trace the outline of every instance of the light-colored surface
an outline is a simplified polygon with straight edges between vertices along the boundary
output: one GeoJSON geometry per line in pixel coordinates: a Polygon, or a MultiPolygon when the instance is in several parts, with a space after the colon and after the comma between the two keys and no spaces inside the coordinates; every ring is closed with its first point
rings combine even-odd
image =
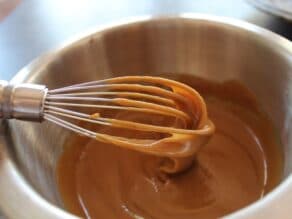
{"type": "MultiPolygon", "coordinates": [[[[285,168],[284,181],[281,185],[262,200],[247,208],[229,217],[230,218],[275,218],[290,219],[291,192],[292,182],[291,178],[292,162],[291,108],[292,104],[291,89],[292,49],[291,42],[272,33],[243,22],[222,18],[201,15],[193,16],[185,15],[183,19],[169,18],[150,20],[146,18],[128,21],[124,24],[106,29],[95,30],[62,49],[44,56],[22,70],[12,81],[17,82],[31,82],[47,84],[50,89],[64,86],[79,82],[88,81],[127,74],[153,74],[162,72],[181,73],[188,73],[220,82],[234,79],[238,79],[253,91],[261,102],[266,112],[270,115],[281,135],[285,153],[285,168]]],[[[54,172],[57,159],[62,150],[62,146],[65,139],[70,133],[51,124],[33,124],[25,122],[13,121],[2,140],[0,157],[1,162],[0,169],[1,178],[0,191],[0,205],[4,212],[12,218],[32,218],[36,215],[40,218],[70,218],[65,212],[58,210],[53,206],[62,206],[59,197],[54,177],[54,172]],[[21,178],[18,171],[13,164],[15,160],[21,173],[26,177],[27,181],[21,178]]]]}

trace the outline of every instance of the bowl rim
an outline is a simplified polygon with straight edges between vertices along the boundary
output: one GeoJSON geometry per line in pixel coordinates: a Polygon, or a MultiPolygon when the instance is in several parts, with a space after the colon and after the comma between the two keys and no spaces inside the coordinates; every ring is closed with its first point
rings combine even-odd
{"type": "MultiPolygon", "coordinates": [[[[23,68],[12,78],[11,83],[30,82],[44,66],[54,59],[55,55],[65,50],[71,45],[80,41],[86,40],[94,34],[100,32],[107,31],[113,28],[122,27],[139,23],[146,23],[154,21],[169,20],[171,19],[176,20],[206,21],[219,23],[237,28],[243,31],[247,31],[262,38],[271,42],[273,46],[281,47],[282,51],[287,52],[292,59],[292,42],[279,35],[263,28],[247,22],[231,18],[204,14],[183,13],[178,15],[170,15],[154,16],[150,15],[131,17],[104,25],[100,25],[75,36],[58,46],[54,49],[40,56],[23,68]]],[[[21,218],[69,218],[74,219],[78,217],[50,203],[34,190],[23,176],[14,163],[5,146],[7,143],[5,139],[5,134],[0,136],[0,177],[1,175],[0,185],[0,207],[4,214],[12,218],[17,218],[21,215],[21,218]],[[24,216],[21,212],[15,213],[19,207],[17,200],[22,201],[21,211],[26,208],[28,213],[24,216]],[[14,210],[13,214],[10,210],[14,210]]],[[[223,218],[266,218],[267,214],[273,218],[278,217],[284,212],[289,212],[292,201],[292,173],[279,184],[276,188],[261,199],[248,206],[228,215],[223,218]]],[[[2,128],[6,125],[2,123],[1,128],[2,128]]]]}

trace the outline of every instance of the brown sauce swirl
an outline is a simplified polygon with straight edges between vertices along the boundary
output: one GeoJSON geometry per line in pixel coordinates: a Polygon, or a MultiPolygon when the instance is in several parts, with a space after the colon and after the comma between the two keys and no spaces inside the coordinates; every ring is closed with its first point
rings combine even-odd
{"type": "MultiPolygon", "coordinates": [[[[57,172],[58,185],[66,209],[78,215],[88,218],[142,218],[175,219],[179,218],[190,219],[202,219],[217,218],[246,206],[262,197],[279,183],[282,171],[282,155],[281,146],[276,132],[270,120],[262,110],[257,101],[247,88],[238,82],[215,83],[189,76],[175,78],[193,87],[204,97],[207,107],[209,117],[216,126],[216,131],[209,141],[198,153],[188,158],[178,158],[174,160],[125,149],[78,136],[73,136],[67,141],[62,155],[58,163],[57,172]],[[173,169],[173,165],[183,165],[184,171],[170,174],[162,169],[169,167],[173,169]]],[[[116,117],[133,117],[133,114],[117,114],[116,117]]]]}

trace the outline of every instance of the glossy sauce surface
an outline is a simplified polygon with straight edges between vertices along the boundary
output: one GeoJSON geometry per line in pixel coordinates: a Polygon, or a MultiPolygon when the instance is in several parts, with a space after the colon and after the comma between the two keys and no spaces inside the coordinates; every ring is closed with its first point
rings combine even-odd
{"type": "MultiPolygon", "coordinates": [[[[63,153],[58,163],[57,174],[59,189],[66,209],[78,215],[88,218],[156,218],[160,219],[173,218],[195,219],[216,218],[225,215],[243,207],[259,199],[279,183],[282,171],[282,155],[280,142],[271,122],[262,110],[254,96],[242,85],[235,81],[231,81],[219,84],[189,76],[175,78],[193,87],[204,97],[207,107],[209,117],[216,126],[216,131],[207,144],[196,154],[192,158],[188,168],[182,172],[170,174],[161,171],[160,167],[169,161],[168,159],[133,151],[102,143],[81,136],[73,136],[66,142],[63,153]]],[[[116,117],[131,118],[133,114],[116,114],[116,117]]],[[[143,119],[151,120],[151,117],[143,119]]]]}

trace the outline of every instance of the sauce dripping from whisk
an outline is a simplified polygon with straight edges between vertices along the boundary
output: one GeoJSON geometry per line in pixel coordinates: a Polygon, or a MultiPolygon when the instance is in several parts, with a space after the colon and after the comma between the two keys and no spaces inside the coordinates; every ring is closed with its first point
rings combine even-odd
{"type": "MultiPolygon", "coordinates": [[[[126,98],[117,98],[111,99],[111,102],[125,107],[126,112],[128,106],[137,108],[144,116],[153,116],[153,112],[158,112],[164,121],[172,119],[174,122],[168,122],[169,125],[163,126],[159,124],[151,124],[150,119],[146,122],[137,121],[140,115],[130,121],[123,118],[122,114],[117,118],[104,118],[100,112],[94,113],[90,115],[90,119],[106,122],[109,127],[117,127],[123,129],[132,130],[134,137],[124,136],[121,134],[118,136],[105,134],[98,132],[96,134],[96,139],[103,142],[138,151],[163,157],[168,157],[167,161],[162,164],[160,169],[168,173],[175,173],[184,170],[190,165],[194,155],[209,139],[214,131],[214,125],[208,118],[205,102],[198,92],[192,88],[179,82],[159,77],[141,76],[126,76],[104,80],[104,85],[115,86],[116,91],[124,90],[124,84],[119,83],[131,83],[127,87],[140,92],[131,92],[127,91],[126,98]],[[160,138],[156,139],[149,138],[145,139],[138,138],[139,134],[135,135],[137,131],[144,132],[153,132],[163,134],[160,138]]],[[[116,97],[123,93],[115,92],[116,97]]]]}
{"type": "MultiPolygon", "coordinates": [[[[214,132],[214,125],[208,118],[205,102],[198,92],[189,86],[179,82],[161,77],[143,76],[125,76],[82,83],[48,91],[46,95],[44,107],[45,109],[44,119],[48,120],[75,132],[79,134],[94,138],[100,142],[110,144],[129,149],[149,154],[173,158],[183,158],[192,156],[203,146],[214,132]],[[122,132],[112,132],[104,133],[99,130],[106,130],[99,127],[106,126],[112,129],[118,129],[122,132]],[[122,117],[123,113],[137,115],[130,121],[122,117]],[[149,121],[145,120],[141,121],[144,116],[145,118],[152,117],[149,121]],[[116,111],[111,116],[107,113],[112,111],[116,111]],[[91,109],[99,110],[90,113],[91,109]],[[133,134],[130,138],[129,133],[130,130],[133,134]],[[152,118],[156,118],[160,122],[156,121],[152,118]]],[[[165,171],[171,167],[168,165],[165,171]]],[[[177,165],[181,167],[184,165],[177,165]]]]}

